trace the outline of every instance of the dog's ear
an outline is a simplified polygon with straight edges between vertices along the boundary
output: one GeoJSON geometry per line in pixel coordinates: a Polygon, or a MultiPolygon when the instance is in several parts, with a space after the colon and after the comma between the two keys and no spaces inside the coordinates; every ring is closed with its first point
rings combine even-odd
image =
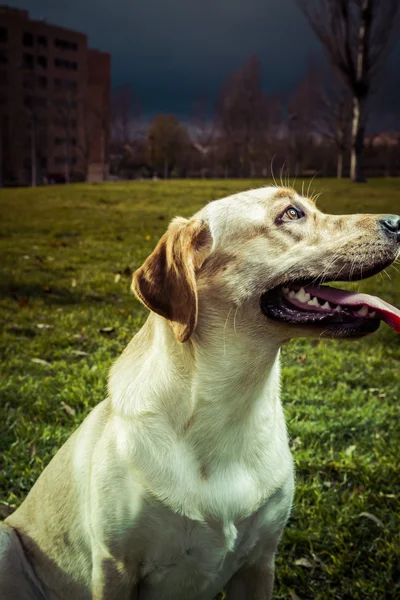
{"type": "Polygon", "coordinates": [[[209,253],[212,245],[212,238],[208,225],[200,220],[194,219],[190,221],[182,218],[175,218],[171,223],[167,231],[162,237],[154,250],[141,267],[133,274],[132,289],[146,307],[170,321],[176,339],[180,342],[185,342],[190,338],[197,324],[198,302],[196,279],[195,275],[209,253]]]}

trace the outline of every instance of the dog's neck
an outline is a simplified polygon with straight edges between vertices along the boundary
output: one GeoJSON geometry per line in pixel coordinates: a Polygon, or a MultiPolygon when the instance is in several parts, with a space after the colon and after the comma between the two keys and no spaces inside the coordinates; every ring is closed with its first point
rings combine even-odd
{"type": "MultiPolygon", "coordinates": [[[[129,416],[138,415],[155,410],[163,412],[178,408],[179,413],[185,413],[194,420],[199,411],[202,415],[224,412],[228,423],[247,418],[256,407],[258,399],[264,402],[275,401],[279,387],[279,344],[271,342],[261,350],[246,333],[238,328],[219,328],[211,323],[208,327],[209,333],[206,340],[199,338],[184,344],[177,343],[166,321],[157,315],[151,314],[145,324],[116,362],[111,371],[109,386],[113,406],[116,412],[129,416]]],[[[187,423],[186,418],[183,423],[176,424],[178,430],[187,423]]]]}
{"type": "MultiPolygon", "coordinates": [[[[236,480],[235,506],[231,511],[243,514],[248,508],[242,476],[246,478],[247,485],[254,485],[254,502],[260,501],[259,494],[264,484],[256,483],[259,472],[265,473],[266,454],[281,452],[281,444],[287,444],[286,429],[279,397],[279,349],[277,345],[264,352],[245,342],[245,332],[208,328],[213,332],[206,342],[199,340],[181,344],[176,341],[166,321],[153,313],[112,368],[109,384],[113,415],[122,425],[118,443],[131,446],[133,459],[143,471],[151,486],[171,506],[195,518],[216,510],[210,508],[212,495],[211,488],[199,502],[203,507],[195,510],[197,489],[194,482],[196,478],[211,481],[216,473],[229,473],[229,486],[236,480]],[[178,506],[178,497],[174,503],[174,489],[185,490],[186,506],[178,506]],[[253,473],[253,484],[248,483],[249,473],[253,473]]],[[[267,485],[274,485],[274,474],[269,472],[267,485]]]]}

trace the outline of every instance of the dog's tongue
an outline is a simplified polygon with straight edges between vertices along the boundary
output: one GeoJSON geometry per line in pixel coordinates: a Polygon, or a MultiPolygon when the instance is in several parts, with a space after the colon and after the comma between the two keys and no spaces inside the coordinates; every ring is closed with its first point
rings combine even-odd
{"type": "Polygon", "coordinates": [[[305,286],[306,291],[312,295],[332,303],[344,306],[360,306],[365,305],[378,313],[379,318],[383,320],[396,332],[400,334],[400,310],[391,305],[378,297],[367,294],[350,292],[339,289],[326,286],[316,287],[318,286],[305,286]]]}

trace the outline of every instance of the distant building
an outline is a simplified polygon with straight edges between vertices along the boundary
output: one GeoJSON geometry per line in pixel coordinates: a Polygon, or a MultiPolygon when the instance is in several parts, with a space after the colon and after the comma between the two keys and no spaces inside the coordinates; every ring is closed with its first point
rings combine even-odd
{"type": "Polygon", "coordinates": [[[111,63],[109,54],[88,48],[87,35],[46,23],[42,20],[30,20],[28,12],[0,5],[0,172],[3,182],[29,183],[34,179],[39,183],[46,181],[102,180],[107,178],[109,170],[108,156],[110,79],[111,63]]]}

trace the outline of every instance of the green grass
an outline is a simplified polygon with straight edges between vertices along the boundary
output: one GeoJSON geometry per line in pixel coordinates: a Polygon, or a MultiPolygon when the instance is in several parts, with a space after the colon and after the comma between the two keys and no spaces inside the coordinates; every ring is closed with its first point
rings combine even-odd
{"type": "MultiPolygon", "coordinates": [[[[146,258],[174,214],[189,215],[208,201],[264,182],[232,181],[194,182],[145,182],[8,190],[0,191],[0,314],[1,324],[0,501],[16,507],[22,500],[50,458],[93,407],[105,396],[108,368],[146,318],[146,311],[129,292],[130,274],[146,258]]],[[[292,517],[283,537],[277,561],[276,599],[389,599],[400,598],[399,521],[400,475],[399,363],[400,338],[384,324],[378,333],[360,342],[296,341],[283,351],[283,398],[297,470],[297,486],[292,517]],[[378,524],[360,513],[370,513],[382,521],[378,524]]],[[[354,186],[347,182],[317,181],[313,188],[326,190],[318,205],[329,212],[400,212],[400,183],[395,180],[371,180],[369,184],[354,186]]],[[[362,284],[360,289],[377,293],[387,300],[400,306],[400,275],[393,269],[362,284]]]]}

